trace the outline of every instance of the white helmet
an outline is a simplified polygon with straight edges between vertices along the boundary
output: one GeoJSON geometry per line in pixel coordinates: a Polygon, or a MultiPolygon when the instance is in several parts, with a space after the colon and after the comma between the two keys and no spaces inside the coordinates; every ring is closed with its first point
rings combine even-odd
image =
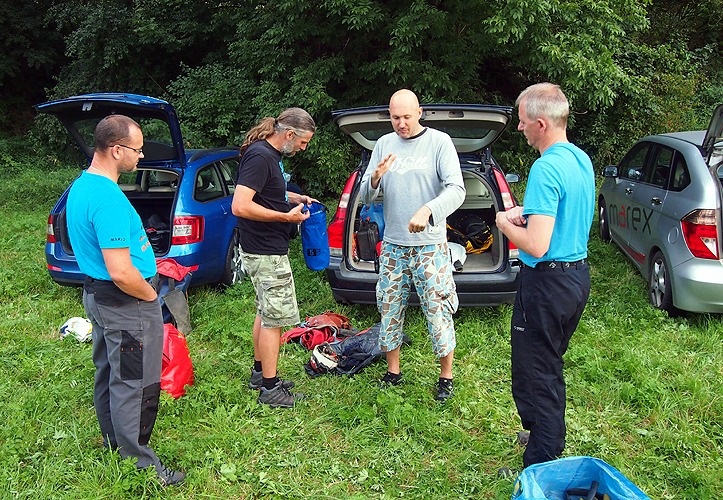
{"type": "Polygon", "coordinates": [[[92,326],[91,322],[88,319],[79,317],[72,317],[63,324],[60,329],[60,337],[63,339],[68,336],[73,336],[80,342],[87,342],[91,340],[92,326]]]}
{"type": "Polygon", "coordinates": [[[324,342],[314,347],[312,352],[310,361],[309,363],[314,372],[319,373],[327,373],[332,371],[338,366],[338,356],[334,350],[330,346],[328,342],[324,342]]]}

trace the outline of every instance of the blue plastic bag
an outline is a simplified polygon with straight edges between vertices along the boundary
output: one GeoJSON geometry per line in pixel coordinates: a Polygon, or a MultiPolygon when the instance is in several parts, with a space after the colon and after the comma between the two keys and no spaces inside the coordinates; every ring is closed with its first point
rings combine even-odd
{"type": "Polygon", "coordinates": [[[360,211],[360,220],[363,221],[375,222],[377,225],[380,241],[383,240],[384,228],[385,226],[383,212],[383,203],[372,203],[371,206],[364,205],[360,211]]]}
{"type": "Polygon", "coordinates": [[[310,213],[310,217],[302,222],[301,227],[302,246],[305,262],[308,268],[314,271],[320,271],[325,269],[329,265],[330,255],[327,230],[326,207],[322,204],[316,202],[312,202],[308,209],[310,213]]]}
{"type": "Polygon", "coordinates": [[[589,489],[594,480],[599,484],[597,491],[600,496],[607,494],[611,500],[651,500],[645,494],[619,471],[602,460],[592,457],[578,456],[560,459],[532,465],[523,470],[516,480],[511,498],[513,500],[567,500],[566,491],[573,489],[589,489]]]}

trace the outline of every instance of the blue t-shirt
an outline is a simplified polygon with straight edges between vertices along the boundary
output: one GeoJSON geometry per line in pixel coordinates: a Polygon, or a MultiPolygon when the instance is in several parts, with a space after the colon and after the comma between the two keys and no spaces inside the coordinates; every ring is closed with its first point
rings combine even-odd
{"type": "Polygon", "coordinates": [[[520,250],[520,258],[527,266],[533,266],[542,261],[576,261],[587,257],[587,245],[595,208],[595,178],[592,163],[588,155],[574,144],[568,143],[556,143],[545,151],[534,163],[531,169],[525,193],[523,215],[546,215],[556,218],[549,248],[546,254],[537,259],[520,250]]]}
{"type": "Polygon", "coordinates": [[[111,280],[103,258],[101,249],[119,248],[129,248],[132,263],[146,279],[156,275],[156,265],[155,256],[139,215],[116,183],[104,176],[90,174],[84,171],[71,187],[68,196],[66,208],[66,217],[70,241],[81,271],[92,278],[104,280],[111,280]]]}

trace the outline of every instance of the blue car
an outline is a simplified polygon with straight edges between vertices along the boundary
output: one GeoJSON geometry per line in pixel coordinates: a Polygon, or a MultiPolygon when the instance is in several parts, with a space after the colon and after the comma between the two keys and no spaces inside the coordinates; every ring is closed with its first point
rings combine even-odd
{"type": "MultiPolygon", "coordinates": [[[[239,160],[238,147],[186,150],[175,109],[168,102],[148,96],[116,93],[97,93],[76,96],[36,105],[37,111],[54,115],[60,120],[90,162],[93,154],[93,135],[96,124],[104,117],[111,114],[123,114],[131,117],[141,125],[144,135],[143,156],[136,171],[120,175],[119,184],[141,217],[157,258],[171,258],[192,269],[191,286],[217,283],[231,285],[243,279],[244,273],[240,258],[237,218],[230,212],[239,160]]],[[[48,271],[53,280],[62,285],[77,286],[83,283],[85,276],[79,269],[67,234],[65,211],[68,188],[56,203],[49,216],[45,249],[48,271]]]]}

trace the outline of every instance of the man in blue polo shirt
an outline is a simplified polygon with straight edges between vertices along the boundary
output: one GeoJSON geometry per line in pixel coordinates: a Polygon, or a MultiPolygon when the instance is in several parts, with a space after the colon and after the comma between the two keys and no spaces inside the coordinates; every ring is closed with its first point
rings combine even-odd
{"type": "Polygon", "coordinates": [[[583,312],[590,293],[590,277],[587,262],[587,244],[595,206],[595,181],[591,159],[580,148],[568,142],[566,130],[569,104],[559,86],[547,83],[529,86],[518,97],[519,131],[523,132],[529,144],[542,154],[531,168],[524,198],[524,206],[497,213],[496,225],[518,248],[523,265],[511,323],[512,369],[512,392],[523,426],[530,434],[519,436],[528,440],[523,457],[524,466],[552,460],[561,455],[565,445],[565,384],[563,376],[563,357],[583,312]]]}
{"type": "Polygon", "coordinates": [[[94,403],[105,446],[118,450],[123,458],[134,457],[138,468],[154,467],[159,480],[164,486],[179,484],[186,475],[170,469],[163,464],[148,444],[158,411],[163,343],[163,319],[156,291],[147,281],[156,274],[155,256],[139,216],[117,184],[120,174],[134,171],[143,153],[143,136],[139,125],[131,118],[121,115],[111,115],[100,121],[95,129],[93,158],[90,165],[73,184],[68,195],[66,214],[69,236],[80,270],[87,275],[83,292],[83,304],[92,324],[93,360],[95,366],[94,403]]]}

